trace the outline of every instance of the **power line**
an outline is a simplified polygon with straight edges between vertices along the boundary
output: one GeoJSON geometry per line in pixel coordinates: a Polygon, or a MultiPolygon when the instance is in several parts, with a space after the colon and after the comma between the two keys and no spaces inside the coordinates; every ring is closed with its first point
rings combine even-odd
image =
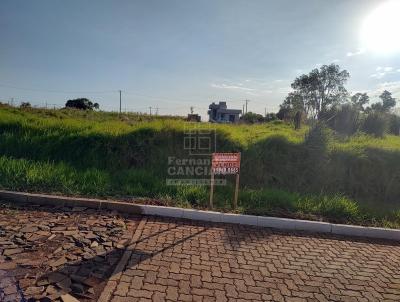
{"type": "Polygon", "coordinates": [[[33,88],[29,88],[14,86],[12,85],[0,84],[0,87],[12,88],[13,89],[31,91],[44,92],[51,93],[55,93],[70,94],[68,93],[75,94],[82,93],[82,94],[86,93],[101,94],[115,93],[116,92],[115,90],[103,91],[67,91],[51,90],[39,89],[33,88]]]}
{"type": "MultiPolygon", "coordinates": [[[[74,91],[52,90],[40,89],[23,87],[11,85],[3,84],[0,83],[0,87],[6,87],[19,90],[33,91],[50,93],[71,94],[110,94],[118,92],[119,94],[119,112],[122,112],[122,90],[115,90],[93,91],[74,91]]],[[[184,98],[186,99],[171,97],[173,98],[166,98],[144,94],[139,92],[131,91],[124,91],[125,95],[132,95],[160,101],[178,103],[200,103],[210,98],[206,98],[201,101],[188,98],[184,98]]],[[[156,115],[158,113],[158,109],[165,109],[169,110],[175,108],[181,109],[181,107],[173,107],[169,106],[164,108],[157,107],[156,115]]],[[[245,100],[245,106],[243,106],[243,113],[248,112],[248,104],[249,100],[245,100]]],[[[230,100],[229,103],[233,103],[244,102],[239,100],[230,100]]],[[[260,101],[252,101],[253,103],[266,105],[265,103],[260,101]]],[[[203,109],[207,110],[209,108],[201,107],[196,107],[199,109],[203,109]]]]}

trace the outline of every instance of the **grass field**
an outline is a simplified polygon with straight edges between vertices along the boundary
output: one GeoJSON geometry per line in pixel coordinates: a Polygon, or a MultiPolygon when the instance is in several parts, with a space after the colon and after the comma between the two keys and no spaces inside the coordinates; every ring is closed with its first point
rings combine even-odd
{"type": "MultiPolygon", "coordinates": [[[[155,199],[157,203],[178,206],[204,208],[207,204],[209,188],[205,186],[167,186],[168,157],[187,158],[188,154],[182,145],[187,131],[199,126],[176,117],[153,117],[130,114],[121,116],[113,113],[61,110],[17,109],[4,106],[0,108],[0,186],[7,189],[23,191],[57,193],[72,195],[127,198],[143,197],[155,199]]],[[[400,136],[388,136],[381,139],[360,134],[347,138],[336,137],[330,130],[324,128],[293,130],[293,126],[278,122],[256,125],[215,125],[217,151],[242,151],[241,190],[239,198],[239,212],[373,225],[396,227],[400,225],[400,136]]],[[[229,186],[216,188],[216,207],[223,211],[229,211],[233,192],[232,180],[228,178],[229,186]]],[[[210,124],[202,123],[201,127],[208,128],[210,124]]]]}

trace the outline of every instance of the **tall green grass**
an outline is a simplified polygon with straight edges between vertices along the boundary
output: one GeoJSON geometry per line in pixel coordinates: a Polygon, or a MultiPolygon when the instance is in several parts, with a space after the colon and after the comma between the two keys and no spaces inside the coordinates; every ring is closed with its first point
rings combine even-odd
{"type": "MultiPolygon", "coordinates": [[[[0,109],[0,187],[8,189],[37,192],[47,192],[86,196],[147,197],[163,200],[166,204],[201,208],[205,207],[208,199],[208,188],[203,186],[166,186],[168,156],[188,157],[187,151],[182,148],[186,130],[200,126],[206,129],[210,124],[188,123],[178,117],[154,117],[131,114],[120,116],[114,113],[88,112],[69,110],[26,110],[4,107],[0,109]]],[[[310,130],[306,127],[296,132],[292,126],[281,122],[256,125],[210,125],[215,128],[217,139],[217,151],[242,151],[240,212],[305,217],[310,214],[314,219],[328,219],[336,221],[352,221],[356,223],[383,224],[397,223],[397,211],[400,198],[400,136],[377,138],[360,133],[348,138],[336,137],[334,133],[324,128],[310,130]]],[[[216,206],[222,210],[231,210],[232,186],[216,188],[216,206]]]]}

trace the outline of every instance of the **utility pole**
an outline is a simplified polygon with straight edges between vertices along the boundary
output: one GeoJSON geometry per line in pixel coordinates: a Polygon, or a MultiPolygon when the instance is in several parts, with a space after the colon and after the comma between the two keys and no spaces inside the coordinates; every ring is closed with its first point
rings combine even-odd
{"type": "Polygon", "coordinates": [[[248,112],[247,107],[248,109],[248,102],[250,102],[250,100],[245,100],[246,104],[245,107],[246,105],[246,114],[248,112]]]}
{"type": "Polygon", "coordinates": [[[119,112],[121,115],[121,110],[122,108],[121,109],[122,105],[122,98],[121,93],[122,93],[120,89],[119,92],[119,112]]]}
{"type": "Polygon", "coordinates": [[[150,111],[150,117],[152,114],[152,107],[151,106],[149,107],[150,111]]]}
{"type": "Polygon", "coordinates": [[[245,113],[245,105],[243,103],[243,108],[242,115],[246,114],[245,113]]]}
{"type": "Polygon", "coordinates": [[[159,108],[158,107],[154,108],[156,109],[156,111],[155,115],[158,115],[158,112],[159,108]]]}
{"type": "Polygon", "coordinates": [[[265,118],[267,116],[267,112],[265,107],[265,116],[264,114],[265,118]]]}

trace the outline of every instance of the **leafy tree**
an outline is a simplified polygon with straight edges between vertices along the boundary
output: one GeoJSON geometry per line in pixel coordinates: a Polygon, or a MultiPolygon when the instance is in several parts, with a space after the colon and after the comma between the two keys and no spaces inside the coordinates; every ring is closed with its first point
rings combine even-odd
{"type": "Polygon", "coordinates": [[[294,90],[293,94],[289,94],[283,105],[290,103],[292,107],[303,104],[304,111],[314,118],[318,118],[321,112],[326,110],[331,106],[337,105],[343,102],[347,98],[348,93],[344,86],[350,76],[346,70],[340,70],[340,66],[333,64],[329,65],[324,65],[318,69],[313,69],[309,74],[305,74],[295,79],[291,86],[294,90]]]}
{"type": "Polygon", "coordinates": [[[68,100],[66,103],[65,107],[68,108],[73,108],[83,110],[88,110],[99,109],[99,105],[100,104],[91,102],[89,99],[85,98],[77,98],[79,99],[68,100]]]}
{"type": "Polygon", "coordinates": [[[292,118],[293,113],[292,110],[286,107],[282,107],[281,105],[281,107],[277,114],[276,115],[277,118],[281,120],[286,120],[292,118]]]}
{"type": "Polygon", "coordinates": [[[20,108],[25,108],[23,109],[31,108],[31,104],[28,102],[22,102],[20,106],[20,108]]]}
{"type": "Polygon", "coordinates": [[[382,101],[383,102],[378,102],[371,105],[371,106],[366,109],[367,112],[376,112],[387,113],[391,111],[396,105],[396,99],[392,97],[392,95],[389,91],[385,90],[379,97],[382,101]]]}
{"type": "Polygon", "coordinates": [[[392,95],[389,91],[385,90],[379,97],[382,101],[382,106],[384,111],[388,112],[389,111],[396,106],[396,99],[392,97],[392,95]]]}
{"type": "Polygon", "coordinates": [[[241,120],[245,122],[246,123],[252,124],[256,123],[260,123],[264,121],[264,119],[262,115],[251,112],[249,112],[243,115],[242,114],[241,120]]]}
{"type": "Polygon", "coordinates": [[[301,111],[303,111],[307,113],[308,107],[305,105],[303,97],[297,92],[290,92],[283,102],[280,106],[282,108],[288,109],[294,112],[301,111]]]}
{"type": "Polygon", "coordinates": [[[351,102],[355,108],[357,108],[361,111],[365,111],[365,110],[364,106],[369,103],[369,96],[366,94],[368,93],[355,93],[351,98],[351,102]]]}
{"type": "Polygon", "coordinates": [[[371,104],[371,107],[369,107],[365,110],[369,113],[374,112],[384,112],[384,110],[383,106],[381,102],[379,102],[371,104]]]}

